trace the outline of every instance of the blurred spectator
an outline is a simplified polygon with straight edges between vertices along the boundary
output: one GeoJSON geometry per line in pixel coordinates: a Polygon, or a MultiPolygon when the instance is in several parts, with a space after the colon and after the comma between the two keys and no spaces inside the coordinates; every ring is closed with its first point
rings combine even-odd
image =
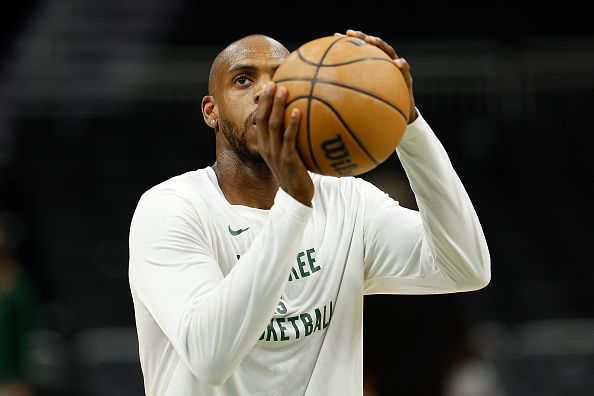
{"type": "Polygon", "coordinates": [[[29,385],[25,374],[26,334],[37,325],[37,302],[32,283],[14,255],[14,250],[16,246],[15,239],[11,232],[9,216],[0,216],[0,396],[29,396],[34,394],[33,387],[29,385]]]}

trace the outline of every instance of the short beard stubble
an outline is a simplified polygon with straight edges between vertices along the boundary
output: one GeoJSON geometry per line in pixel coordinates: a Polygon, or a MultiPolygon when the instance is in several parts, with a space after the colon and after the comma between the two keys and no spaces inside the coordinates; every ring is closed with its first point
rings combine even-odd
{"type": "Polygon", "coordinates": [[[267,167],[267,166],[263,158],[259,152],[253,149],[248,146],[246,137],[247,131],[252,124],[249,118],[246,121],[243,130],[226,120],[220,118],[219,121],[220,126],[219,130],[229,143],[233,151],[245,162],[258,168],[267,167]]]}

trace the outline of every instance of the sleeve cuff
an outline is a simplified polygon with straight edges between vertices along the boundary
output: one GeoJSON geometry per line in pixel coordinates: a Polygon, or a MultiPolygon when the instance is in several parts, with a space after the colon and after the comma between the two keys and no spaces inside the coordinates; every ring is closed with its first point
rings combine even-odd
{"type": "Polygon", "coordinates": [[[405,132],[400,144],[404,143],[409,140],[410,140],[416,135],[420,133],[424,133],[427,131],[431,131],[431,128],[423,117],[421,113],[417,107],[417,112],[418,116],[414,121],[407,125],[405,132]]]}

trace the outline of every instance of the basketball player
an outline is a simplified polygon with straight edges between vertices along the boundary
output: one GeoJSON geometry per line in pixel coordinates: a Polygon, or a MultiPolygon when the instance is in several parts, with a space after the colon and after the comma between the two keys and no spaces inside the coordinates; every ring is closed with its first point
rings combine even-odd
{"type": "Polygon", "coordinates": [[[362,314],[364,294],[434,294],[476,290],[485,286],[490,280],[490,260],[485,238],[475,211],[440,142],[414,106],[410,68],[383,39],[348,30],[347,36],[359,38],[385,51],[404,75],[411,94],[411,115],[404,138],[396,149],[417,199],[419,212],[408,210],[368,182],[352,177],[333,178],[307,172],[294,146],[300,115],[296,110],[285,130],[282,124],[287,90],[270,82],[276,69],[289,52],[273,39],[259,35],[248,36],[229,45],[214,59],[209,80],[209,95],[202,100],[203,118],[216,135],[216,161],[213,166],[179,175],[152,188],[141,197],[131,223],[129,276],[135,311],[146,394],[152,396],[227,395],[362,395],[362,314]]]}

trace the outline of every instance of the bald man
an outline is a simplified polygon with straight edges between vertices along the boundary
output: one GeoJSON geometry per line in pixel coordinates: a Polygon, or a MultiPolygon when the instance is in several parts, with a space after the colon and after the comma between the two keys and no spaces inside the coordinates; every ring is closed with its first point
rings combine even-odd
{"type": "Polygon", "coordinates": [[[182,174],[153,187],[141,197],[131,223],[129,280],[134,304],[146,394],[151,396],[220,395],[362,395],[362,314],[364,294],[432,294],[475,290],[484,287],[490,280],[490,260],[486,242],[475,211],[440,142],[415,108],[410,70],[406,61],[397,57],[393,48],[379,38],[348,30],[346,35],[336,35],[336,40],[360,39],[385,51],[404,75],[411,93],[411,117],[404,137],[396,151],[407,172],[420,212],[406,209],[362,178],[322,176],[308,172],[295,149],[295,139],[301,115],[295,109],[285,129],[282,124],[287,90],[271,82],[275,71],[288,54],[286,47],[263,35],[248,36],[229,45],[214,60],[209,79],[209,93],[201,103],[205,123],[215,131],[217,160],[212,166],[182,174]]]}

